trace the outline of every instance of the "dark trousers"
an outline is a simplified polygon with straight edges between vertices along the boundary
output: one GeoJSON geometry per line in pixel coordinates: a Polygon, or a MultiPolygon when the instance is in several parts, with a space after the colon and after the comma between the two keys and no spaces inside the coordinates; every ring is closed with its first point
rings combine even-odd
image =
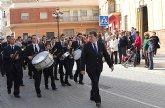
{"type": "Polygon", "coordinates": [[[0,70],[2,77],[3,75],[3,60],[1,54],[0,55],[0,70]]]}
{"type": "Polygon", "coordinates": [[[119,61],[121,64],[122,60],[122,56],[126,56],[126,47],[119,47],[119,61]]]}
{"type": "Polygon", "coordinates": [[[157,51],[157,47],[158,46],[154,45],[154,55],[156,55],[157,51]]]}
{"type": "Polygon", "coordinates": [[[149,69],[153,69],[154,65],[153,67],[153,58],[154,54],[155,53],[152,52],[148,53],[149,65],[149,69]]]}
{"type": "Polygon", "coordinates": [[[66,71],[65,74],[65,83],[68,83],[68,79],[69,75],[71,75],[73,67],[74,60],[69,58],[68,56],[64,61],[64,67],[66,71]]]}
{"type": "Polygon", "coordinates": [[[28,62],[28,73],[29,77],[32,77],[33,75],[33,71],[32,73],[33,70],[30,62],[28,62]]]}
{"type": "Polygon", "coordinates": [[[48,79],[50,76],[51,80],[51,84],[52,88],[56,88],[56,86],[54,80],[53,69],[53,65],[49,67],[44,69],[43,72],[44,74],[45,86],[49,87],[48,86],[48,79]]]}
{"type": "Polygon", "coordinates": [[[111,61],[112,59],[113,63],[117,64],[118,59],[117,61],[117,55],[118,51],[114,51],[113,53],[112,51],[111,57],[111,61]],[[115,55],[115,59],[114,57],[115,55]]]}
{"type": "Polygon", "coordinates": [[[145,61],[145,66],[147,66],[148,68],[149,64],[149,60],[147,51],[144,51],[143,53],[145,61]]]}
{"type": "Polygon", "coordinates": [[[63,80],[64,74],[63,68],[64,64],[64,60],[58,60],[59,65],[59,69],[60,79],[61,84],[64,83],[64,78],[63,80]]]}
{"type": "Polygon", "coordinates": [[[74,59],[70,59],[69,62],[69,69],[70,77],[73,77],[73,71],[72,73],[74,64],[74,59]]]}
{"type": "Polygon", "coordinates": [[[15,95],[19,95],[20,91],[19,89],[20,85],[21,80],[20,82],[21,76],[21,72],[20,72],[16,69],[17,67],[12,64],[11,65],[9,70],[8,68],[6,72],[8,73],[6,73],[7,79],[7,88],[9,91],[12,87],[14,82],[14,90],[13,94],[15,95]]]}
{"type": "Polygon", "coordinates": [[[77,78],[79,75],[79,82],[82,82],[83,80],[83,76],[80,72],[80,67],[81,69],[80,64],[81,63],[80,60],[81,59],[76,60],[77,69],[74,75],[74,78],[78,79],[77,78]]]}
{"type": "Polygon", "coordinates": [[[57,68],[58,70],[59,60],[55,59],[54,59],[54,78],[57,78],[57,70],[58,72],[57,68]]]}
{"type": "Polygon", "coordinates": [[[138,49],[137,52],[137,63],[140,64],[141,57],[140,54],[140,49],[138,49]]]}
{"type": "Polygon", "coordinates": [[[40,71],[36,70],[34,66],[31,64],[31,66],[29,67],[31,67],[33,71],[34,83],[35,89],[37,94],[41,93],[40,87],[41,81],[41,79],[42,71],[40,71]]]}
{"type": "Polygon", "coordinates": [[[91,81],[92,88],[90,93],[90,97],[94,99],[96,103],[97,102],[101,102],[101,97],[99,93],[99,80],[101,72],[98,72],[97,70],[92,72],[87,72],[89,77],[91,81]]]}

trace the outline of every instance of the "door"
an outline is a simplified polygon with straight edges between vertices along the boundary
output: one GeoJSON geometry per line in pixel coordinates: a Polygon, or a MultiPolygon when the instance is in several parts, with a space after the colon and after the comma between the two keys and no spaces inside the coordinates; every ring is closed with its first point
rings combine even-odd
{"type": "Polygon", "coordinates": [[[54,37],[54,32],[46,32],[47,39],[52,39],[50,38],[54,37]]]}
{"type": "Polygon", "coordinates": [[[26,40],[28,37],[28,33],[23,33],[23,40],[26,40]]]}

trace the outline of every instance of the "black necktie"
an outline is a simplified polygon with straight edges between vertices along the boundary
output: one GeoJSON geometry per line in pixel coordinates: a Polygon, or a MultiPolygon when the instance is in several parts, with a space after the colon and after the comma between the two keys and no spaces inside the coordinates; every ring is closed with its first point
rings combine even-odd
{"type": "Polygon", "coordinates": [[[93,43],[94,49],[97,55],[97,52],[98,54],[97,49],[95,43],[93,43]]]}
{"type": "Polygon", "coordinates": [[[38,50],[35,44],[35,53],[38,53],[38,50]]]}

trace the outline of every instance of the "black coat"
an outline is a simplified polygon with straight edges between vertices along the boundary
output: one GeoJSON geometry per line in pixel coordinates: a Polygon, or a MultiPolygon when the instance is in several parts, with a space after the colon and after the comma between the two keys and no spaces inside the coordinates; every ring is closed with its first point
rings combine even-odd
{"type": "Polygon", "coordinates": [[[98,48],[98,54],[96,54],[94,50],[91,42],[88,42],[88,43],[84,45],[82,52],[81,59],[81,70],[84,70],[85,72],[85,66],[86,64],[86,69],[87,73],[94,72],[97,70],[99,72],[101,72],[103,68],[103,63],[102,58],[104,57],[106,61],[110,68],[111,67],[113,66],[112,60],[111,62],[110,55],[108,53],[104,44],[100,42],[97,42],[98,48]]]}
{"type": "MultiPolygon", "coordinates": [[[[11,65],[15,67],[17,71],[21,72],[22,70],[22,60],[21,62],[22,58],[22,55],[21,48],[17,46],[14,46],[14,50],[12,50],[10,45],[9,44],[6,48],[5,46],[4,52],[4,56],[6,63],[5,65],[10,66],[11,66],[11,65]],[[11,60],[13,59],[9,56],[12,54],[15,54],[16,52],[17,51],[19,55],[19,59],[17,60],[11,60]]],[[[9,67],[7,67],[6,70],[6,72],[9,72],[13,70],[9,67]]]]}

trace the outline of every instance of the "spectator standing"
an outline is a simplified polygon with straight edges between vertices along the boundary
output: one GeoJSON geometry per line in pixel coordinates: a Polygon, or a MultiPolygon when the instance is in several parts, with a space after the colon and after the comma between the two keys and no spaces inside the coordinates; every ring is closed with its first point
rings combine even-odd
{"type": "Polygon", "coordinates": [[[153,39],[154,51],[154,55],[156,55],[158,47],[159,48],[160,48],[160,44],[159,46],[160,41],[158,36],[156,36],[156,32],[153,32],[151,38],[153,39]]]}

